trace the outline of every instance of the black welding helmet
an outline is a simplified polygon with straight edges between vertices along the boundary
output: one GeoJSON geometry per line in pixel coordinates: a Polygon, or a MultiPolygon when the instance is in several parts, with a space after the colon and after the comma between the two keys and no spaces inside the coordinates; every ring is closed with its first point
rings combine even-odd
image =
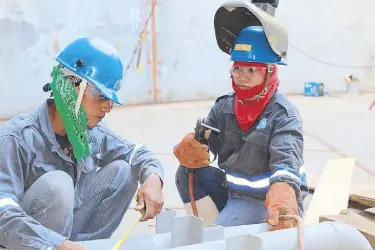
{"type": "Polygon", "coordinates": [[[214,19],[215,34],[218,46],[224,52],[231,55],[233,46],[236,41],[236,37],[240,34],[240,32],[252,26],[261,27],[265,35],[265,43],[268,43],[271,50],[277,59],[276,61],[282,61],[285,66],[286,65],[288,44],[288,34],[286,29],[278,22],[274,16],[274,7],[270,5],[254,4],[247,1],[229,1],[221,5],[216,12],[214,19]]]}

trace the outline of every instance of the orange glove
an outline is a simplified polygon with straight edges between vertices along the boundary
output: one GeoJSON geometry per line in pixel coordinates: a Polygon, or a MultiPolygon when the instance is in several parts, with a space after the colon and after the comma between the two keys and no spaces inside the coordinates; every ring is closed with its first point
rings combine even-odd
{"type": "Polygon", "coordinates": [[[182,140],[174,149],[174,154],[179,161],[181,165],[185,166],[189,168],[199,168],[208,166],[210,164],[209,157],[208,146],[200,143],[194,137],[194,133],[188,133],[182,140]]]}
{"type": "Polygon", "coordinates": [[[269,229],[269,231],[291,228],[297,226],[297,221],[293,220],[279,220],[279,215],[299,215],[298,208],[295,191],[288,183],[281,182],[277,182],[271,186],[266,196],[265,205],[268,211],[268,219],[265,221],[272,225],[269,229]]]}

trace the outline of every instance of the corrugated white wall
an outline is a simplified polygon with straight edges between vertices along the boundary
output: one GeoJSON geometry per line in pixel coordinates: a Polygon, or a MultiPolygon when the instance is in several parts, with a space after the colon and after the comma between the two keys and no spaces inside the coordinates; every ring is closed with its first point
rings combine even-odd
{"type": "MultiPolygon", "coordinates": [[[[50,80],[50,71],[55,63],[54,58],[61,49],[71,40],[81,36],[99,36],[117,46],[126,67],[150,8],[146,0],[129,1],[111,0],[52,1],[42,0],[0,0],[0,106],[0,118],[5,118],[36,107],[49,95],[42,91],[42,86],[50,80]]],[[[350,69],[337,66],[366,66],[375,65],[375,22],[372,14],[375,4],[374,0],[313,0],[281,0],[276,16],[288,28],[290,37],[289,58],[289,66],[280,68],[281,89],[287,92],[298,93],[302,92],[304,81],[314,80],[324,82],[328,89],[344,90],[343,76],[352,73],[359,75],[363,88],[375,87],[375,69],[350,69]],[[320,60],[337,65],[333,66],[318,61],[320,60]]],[[[230,63],[229,57],[220,51],[216,44],[213,26],[214,13],[223,0],[200,1],[164,0],[156,8],[156,17],[158,73],[158,102],[212,98],[231,90],[228,71],[230,63]]],[[[152,51],[150,29],[149,24],[141,55],[142,70],[138,71],[133,65],[124,81],[121,93],[127,104],[154,102],[151,67],[152,51]]]]}

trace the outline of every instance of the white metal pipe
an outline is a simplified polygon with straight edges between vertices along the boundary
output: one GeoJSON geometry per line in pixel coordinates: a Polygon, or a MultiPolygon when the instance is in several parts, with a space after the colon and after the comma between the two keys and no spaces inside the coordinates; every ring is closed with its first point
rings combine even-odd
{"type": "MultiPolygon", "coordinates": [[[[304,227],[304,246],[306,250],[373,250],[373,249],[365,237],[357,230],[355,228],[343,223],[337,222],[324,222],[309,226],[304,227]]],[[[241,235],[227,238],[226,250],[274,250],[278,249],[289,250],[294,250],[298,249],[298,235],[296,227],[291,229],[281,230],[270,232],[266,232],[254,235],[241,235]]]]}

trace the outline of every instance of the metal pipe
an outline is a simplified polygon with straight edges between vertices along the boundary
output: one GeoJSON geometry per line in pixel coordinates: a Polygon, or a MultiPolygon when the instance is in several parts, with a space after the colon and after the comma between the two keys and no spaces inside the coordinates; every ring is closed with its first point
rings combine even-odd
{"type": "Polygon", "coordinates": [[[151,25],[152,45],[152,76],[153,90],[153,94],[154,102],[155,104],[158,100],[157,95],[158,97],[157,78],[157,43],[156,24],[156,17],[155,19],[156,12],[156,8],[157,0],[151,0],[151,4],[153,8],[151,19],[151,25]]]}
{"type": "MultiPolygon", "coordinates": [[[[309,226],[304,227],[304,244],[306,250],[316,250],[320,249],[325,250],[371,250],[373,249],[370,244],[362,234],[357,230],[355,228],[343,223],[337,222],[324,222],[309,226]]],[[[291,228],[293,229],[282,230],[270,232],[266,232],[255,235],[243,235],[227,238],[226,250],[274,250],[278,249],[289,250],[293,250],[297,249],[298,243],[296,236],[298,228],[291,228]]]]}
{"type": "Polygon", "coordinates": [[[298,250],[303,250],[305,249],[304,244],[304,223],[301,217],[296,215],[280,215],[279,218],[281,220],[295,220],[297,221],[298,229],[298,250]]]}

